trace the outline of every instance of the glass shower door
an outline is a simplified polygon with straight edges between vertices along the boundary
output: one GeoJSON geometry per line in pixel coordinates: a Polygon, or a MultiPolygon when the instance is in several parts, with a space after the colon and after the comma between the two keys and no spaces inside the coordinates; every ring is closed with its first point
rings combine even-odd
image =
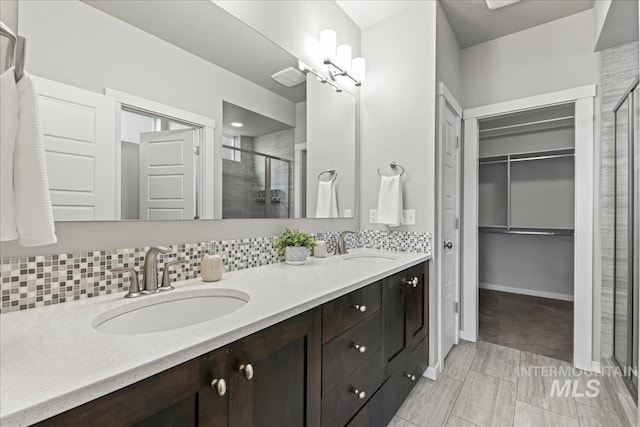
{"type": "Polygon", "coordinates": [[[638,353],[638,267],[637,263],[638,245],[637,237],[638,221],[634,213],[638,212],[638,197],[634,197],[638,188],[637,179],[637,161],[638,93],[632,86],[614,110],[615,118],[615,184],[614,219],[615,223],[614,250],[614,359],[624,371],[625,380],[635,396],[637,392],[638,380],[637,375],[638,353]]]}

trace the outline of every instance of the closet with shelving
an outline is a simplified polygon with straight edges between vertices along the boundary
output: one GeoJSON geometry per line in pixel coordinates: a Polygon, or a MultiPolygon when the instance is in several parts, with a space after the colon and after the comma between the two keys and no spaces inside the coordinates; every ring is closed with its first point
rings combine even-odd
{"type": "MultiPolygon", "coordinates": [[[[573,301],[574,271],[575,130],[574,103],[543,108],[494,117],[479,122],[479,204],[478,208],[479,240],[479,287],[493,291],[565,301],[573,301]]],[[[483,335],[482,308],[481,304],[480,334],[483,335]]],[[[558,326],[573,328],[571,324],[558,326]]]]}

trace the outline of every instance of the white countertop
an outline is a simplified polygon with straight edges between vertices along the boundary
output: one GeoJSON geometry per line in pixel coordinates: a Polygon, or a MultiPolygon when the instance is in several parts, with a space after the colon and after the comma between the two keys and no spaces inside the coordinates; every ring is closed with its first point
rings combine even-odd
{"type": "Polygon", "coordinates": [[[174,291],[135,299],[124,299],[121,293],[0,315],[0,425],[5,426],[24,426],[43,420],[124,387],[237,340],[414,265],[431,259],[430,253],[415,253],[367,250],[349,252],[375,252],[393,255],[396,260],[364,259],[345,261],[341,255],[322,259],[310,258],[305,266],[290,266],[282,263],[225,273],[221,281],[205,284],[197,279],[179,282],[174,291]],[[163,332],[137,335],[116,335],[99,332],[92,328],[92,322],[99,313],[124,305],[189,290],[216,288],[239,290],[250,295],[250,301],[237,311],[207,322],[163,332]]]}

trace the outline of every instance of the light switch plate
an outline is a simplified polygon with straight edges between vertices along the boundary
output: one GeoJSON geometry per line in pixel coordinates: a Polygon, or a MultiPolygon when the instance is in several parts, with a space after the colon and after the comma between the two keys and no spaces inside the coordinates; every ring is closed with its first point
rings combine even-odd
{"type": "Polygon", "coordinates": [[[415,210],[404,210],[403,213],[403,218],[401,222],[402,225],[415,225],[416,223],[416,215],[415,210]]]}
{"type": "Polygon", "coordinates": [[[370,209],[370,211],[369,222],[372,224],[377,223],[377,209],[370,209]]]}

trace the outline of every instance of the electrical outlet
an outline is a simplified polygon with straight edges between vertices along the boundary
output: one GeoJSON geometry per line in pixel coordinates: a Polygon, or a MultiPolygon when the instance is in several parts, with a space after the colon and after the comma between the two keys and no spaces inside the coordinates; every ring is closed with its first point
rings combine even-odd
{"type": "Polygon", "coordinates": [[[377,223],[377,209],[370,209],[370,211],[369,222],[372,224],[377,223]]]}
{"type": "Polygon", "coordinates": [[[403,212],[403,216],[401,224],[404,225],[415,225],[416,223],[416,217],[415,210],[404,210],[403,212]]]}
{"type": "Polygon", "coordinates": [[[344,212],[344,216],[345,218],[349,218],[353,216],[352,214],[352,210],[350,209],[345,209],[344,212]]]}

